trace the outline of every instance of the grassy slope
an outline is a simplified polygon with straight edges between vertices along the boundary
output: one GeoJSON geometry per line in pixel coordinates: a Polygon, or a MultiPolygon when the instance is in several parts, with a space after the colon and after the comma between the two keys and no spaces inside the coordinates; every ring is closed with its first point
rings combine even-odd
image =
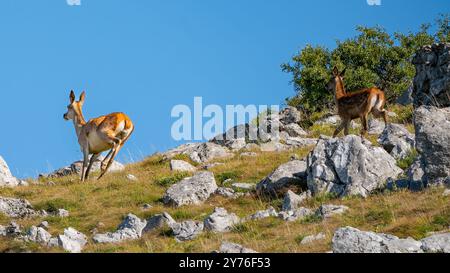
{"type": "MultiPolygon", "coordinates": [[[[442,197],[442,189],[429,189],[423,192],[415,193],[405,191],[377,194],[365,199],[355,197],[342,200],[332,200],[326,196],[315,197],[305,205],[315,209],[323,203],[344,204],[351,208],[347,214],[323,221],[312,218],[307,220],[289,223],[273,218],[250,222],[237,226],[232,232],[224,234],[204,233],[192,242],[177,243],[167,230],[161,230],[146,234],[141,239],[114,245],[88,244],[85,252],[210,252],[218,248],[222,240],[230,240],[261,252],[324,252],[330,250],[331,237],[336,228],[349,225],[365,230],[390,233],[402,237],[410,236],[419,239],[424,237],[428,232],[444,230],[450,226],[450,203],[447,197],[442,197]],[[303,236],[324,232],[328,239],[308,245],[299,244],[303,236]]],[[[128,165],[125,172],[109,174],[101,181],[91,180],[86,183],[80,183],[75,176],[52,180],[56,185],[49,185],[45,179],[37,185],[12,189],[0,188],[0,196],[27,198],[37,209],[51,209],[64,208],[70,211],[70,218],[48,217],[16,221],[24,226],[36,225],[46,219],[50,224],[50,232],[54,235],[61,234],[64,228],[71,226],[91,237],[90,229],[97,228],[99,232],[114,231],[121,220],[128,213],[134,213],[143,219],[166,210],[177,220],[193,219],[202,221],[216,207],[220,206],[243,217],[272,205],[279,210],[283,199],[262,200],[255,196],[241,198],[233,200],[217,196],[210,198],[204,205],[173,208],[164,206],[160,200],[166,188],[184,175],[170,173],[169,163],[162,161],[160,157],[154,156],[139,163],[128,165]],[[126,179],[128,172],[140,178],[138,182],[132,182],[126,179]],[[145,211],[140,208],[147,202],[154,207],[145,211]]],[[[271,153],[263,153],[253,158],[236,156],[230,159],[220,161],[227,163],[213,168],[218,184],[230,177],[236,181],[256,183],[282,163],[287,162],[294,153],[301,157],[306,156],[310,149],[301,149],[293,152],[271,153]]],[[[34,251],[50,252],[61,251],[61,249],[49,249],[33,244],[0,238],[0,252],[12,250],[17,251],[28,249],[34,251]]],[[[0,224],[6,224],[11,220],[0,214],[0,224]]],[[[328,133],[330,128],[315,130],[315,133],[328,133]]]]}

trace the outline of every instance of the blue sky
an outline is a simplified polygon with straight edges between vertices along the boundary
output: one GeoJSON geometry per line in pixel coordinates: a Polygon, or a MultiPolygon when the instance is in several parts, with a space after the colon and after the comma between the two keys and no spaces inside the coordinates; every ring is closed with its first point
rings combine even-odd
{"type": "Polygon", "coordinates": [[[344,39],[355,34],[355,25],[382,25],[391,32],[417,30],[421,23],[433,21],[439,13],[450,12],[450,1],[382,0],[382,6],[368,6],[365,0],[320,0],[316,1],[282,0],[81,0],[81,6],[68,6],[65,0],[2,0],[0,10],[0,113],[2,120],[0,139],[0,155],[4,157],[14,174],[20,177],[32,177],[77,160],[81,155],[72,124],[63,120],[62,116],[66,109],[70,89],[80,92],[86,89],[87,95],[84,111],[87,119],[115,111],[126,111],[136,124],[136,131],[118,157],[122,161],[136,160],[157,151],[162,151],[180,144],[171,139],[170,128],[175,119],[170,116],[171,108],[177,104],[193,105],[193,96],[203,96],[203,104],[263,104],[270,105],[283,103],[285,98],[294,94],[289,76],[280,71],[280,64],[287,61],[300,49],[308,43],[333,47],[336,39],[344,39]]]}

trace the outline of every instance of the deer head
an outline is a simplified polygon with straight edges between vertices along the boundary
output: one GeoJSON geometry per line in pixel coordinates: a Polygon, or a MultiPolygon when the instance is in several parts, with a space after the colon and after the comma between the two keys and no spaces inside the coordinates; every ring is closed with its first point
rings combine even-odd
{"type": "Polygon", "coordinates": [[[345,76],[346,68],[341,72],[340,73],[338,69],[335,65],[332,71],[333,75],[327,85],[327,88],[329,92],[335,92],[336,98],[338,98],[345,95],[346,94],[343,81],[345,76]]]}
{"type": "Polygon", "coordinates": [[[67,107],[67,111],[63,116],[65,120],[73,120],[77,119],[79,121],[83,121],[82,107],[84,103],[85,99],[85,92],[83,91],[80,96],[79,101],[75,101],[75,94],[73,90],[72,90],[69,95],[70,103],[67,107]]]}

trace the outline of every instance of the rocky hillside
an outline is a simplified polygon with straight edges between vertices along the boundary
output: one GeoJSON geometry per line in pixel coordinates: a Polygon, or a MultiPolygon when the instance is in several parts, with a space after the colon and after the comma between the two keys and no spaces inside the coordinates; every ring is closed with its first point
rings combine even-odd
{"type": "MultiPolygon", "coordinates": [[[[332,139],[330,136],[340,117],[324,114],[310,128],[301,128],[303,115],[294,108],[287,108],[264,119],[262,123],[269,123],[268,131],[256,133],[249,124],[238,126],[206,143],[186,144],[163,153],[154,155],[141,162],[124,166],[117,162],[103,181],[90,180],[86,183],[78,183],[79,162],[40,177],[36,180],[22,181],[12,176],[4,160],[0,157],[0,251],[7,252],[234,252],[242,253],[249,252],[450,252],[450,189],[450,147],[449,68],[450,44],[426,47],[417,54],[414,60],[418,70],[413,89],[414,106],[391,106],[390,116],[392,123],[387,126],[376,120],[371,120],[368,140],[355,135],[332,139]],[[432,95],[435,99],[425,99],[432,95]],[[256,139],[248,136],[256,134],[256,139]]],[[[354,121],[351,132],[357,135],[360,125],[354,121]]]]}

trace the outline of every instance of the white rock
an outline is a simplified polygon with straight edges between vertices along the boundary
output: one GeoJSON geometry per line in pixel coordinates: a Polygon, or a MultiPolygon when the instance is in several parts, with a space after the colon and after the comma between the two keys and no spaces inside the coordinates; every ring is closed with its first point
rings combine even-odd
{"type": "Polygon", "coordinates": [[[138,181],[138,179],[135,175],[131,174],[127,174],[126,177],[127,179],[134,182],[138,181]]]}
{"type": "Polygon", "coordinates": [[[214,212],[204,220],[204,228],[207,230],[215,232],[227,232],[231,230],[234,226],[240,222],[240,218],[233,213],[228,213],[226,209],[222,208],[215,208],[214,212]]]}
{"type": "Polygon", "coordinates": [[[211,172],[204,171],[195,173],[193,177],[186,178],[175,184],[170,187],[166,192],[163,197],[163,201],[165,204],[169,204],[177,206],[189,205],[193,204],[195,205],[203,203],[206,200],[217,190],[217,185],[214,176],[211,172]]]}
{"type": "Polygon", "coordinates": [[[318,240],[322,240],[326,237],[324,233],[320,233],[316,235],[312,235],[304,237],[301,242],[302,245],[309,244],[313,242],[318,240]]]}
{"type": "Polygon", "coordinates": [[[22,185],[25,186],[27,182],[19,180],[12,175],[8,166],[4,159],[0,156],[0,187],[14,187],[22,185]]]}
{"type": "Polygon", "coordinates": [[[201,222],[196,222],[189,220],[190,221],[185,221],[181,223],[176,223],[171,226],[173,234],[174,234],[176,241],[181,242],[195,239],[203,230],[204,226],[205,225],[201,222]]]}
{"type": "Polygon", "coordinates": [[[347,206],[339,205],[333,205],[329,204],[331,205],[321,205],[317,211],[316,210],[316,215],[323,218],[328,218],[333,216],[336,215],[345,213],[349,208],[347,206]]]}
{"type": "Polygon", "coordinates": [[[286,188],[293,184],[299,185],[306,184],[305,178],[306,174],[306,161],[294,160],[281,165],[277,169],[264,179],[259,183],[257,184],[256,189],[260,194],[277,194],[281,193],[286,190],[286,188]]]}
{"type": "Polygon", "coordinates": [[[66,251],[73,253],[80,253],[86,244],[87,242],[87,238],[85,235],[78,231],[70,227],[66,229],[65,229],[63,235],[58,235],[57,240],[58,238],[58,245],[64,249],[66,251]]]}
{"type": "Polygon", "coordinates": [[[311,192],[309,191],[303,193],[299,195],[296,194],[290,190],[289,189],[286,193],[283,201],[282,210],[285,211],[293,210],[299,207],[299,205],[307,199],[311,197],[311,192]]]}
{"type": "Polygon", "coordinates": [[[187,162],[182,160],[171,160],[170,163],[170,167],[172,171],[185,172],[195,172],[196,170],[196,168],[194,166],[187,162]]]}
{"type": "Polygon", "coordinates": [[[253,250],[248,248],[244,248],[244,247],[238,244],[233,243],[225,241],[226,242],[222,242],[220,249],[218,252],[219,253],[233,253],[237,254],[244,253],[257,253],[257,252],[253,250]]]}
{"type": "Polygon", "coordinates": [[[110,232],[103,234],[98,234],[94,235],[93,240],[96,243],[118,243],[127,240],[132,240],[140,238],[142,235],[142,233],[147,224],[147,222],[132,214],[128,214],[127,216],[118,227],[115,232],[110,232]]]}

